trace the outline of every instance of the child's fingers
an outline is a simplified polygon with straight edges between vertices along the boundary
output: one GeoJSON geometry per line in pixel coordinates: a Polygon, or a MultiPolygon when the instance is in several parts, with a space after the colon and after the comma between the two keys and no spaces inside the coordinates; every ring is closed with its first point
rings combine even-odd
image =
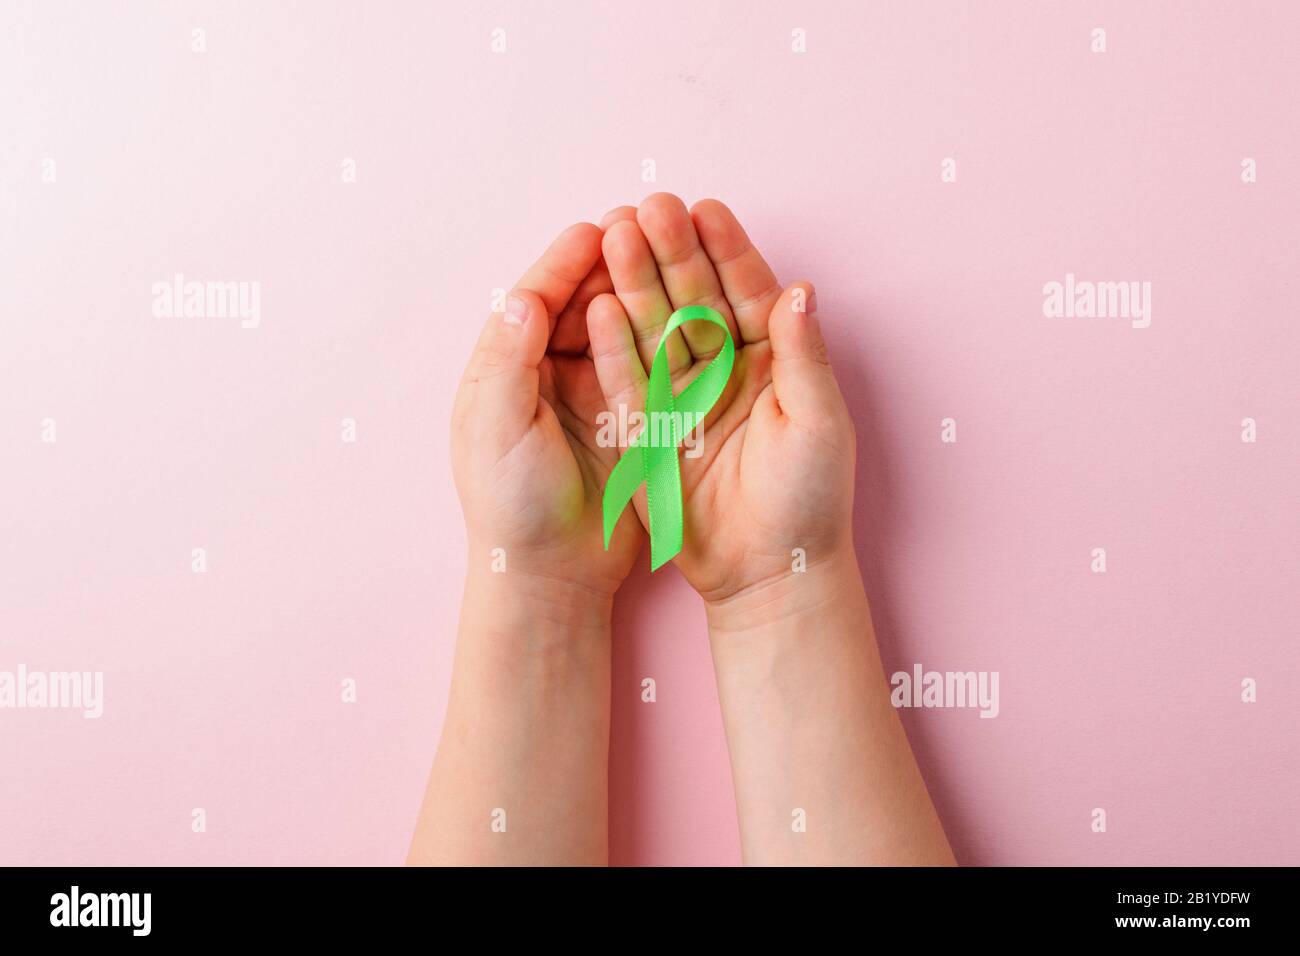
{"type": "MultiPolygon", "coordinates": [[[[738,347],[742,344],[735,320],[711,261],[701,244],[690,215],[681,199],[669,193],[658,193],[646,199],[638,209],[637,220],[654,255],[662,281],[674,309],[697,304],[711,307],[723,316],[738,347]]],[[[710,323],[696,322],[681,327],[686,341],[695,359],[709,359],[720,351],[726,339],[722,330],[710,323]]]]}
{"type": "Polygon", "coordinates": [[[533,291],[542,299],[548,318],[548,334],[584,279],[590,274],[600,258],[602,234],[598,227],[590,223],[578,223],[564,230],[529,268],[516,284],[515,288],[533,291]]]}
{"type": "Polygon", "coordinates": [[[798,422],[813,427],[821,426],[840,414],[843,402],[830,365],[827,349],[816,314],[815,292],[809,282],[796,282],[784,291],[773,308],[768,323],[769,338],[772,351],[772,378],[776,399],[783,413],[798,422]]]}
{"type": "MultiPolygon", "coordinates": [[[[630,319],[619,298],[611,293],[593,299],[588,311],[588,325],[592,355],[598,381],[607,409],[615,413],[622,420],[628,420],[622,415],[618,415],[619,406],[624,406],[628,417],[643,410],[647,380],[630,319]]],[[[633,498],[633,504],[645,524],[647,512],[646,490],[642,486],[633,498]]],[[[614,447],[608,459],[613,468],[624,448],[614,447]]]]}
{"type": "MultiPolygon", "coordinates": [[[[548,351],[561,354],[591,354],[586,325],[587,310],[592,300],[597,296],[614,290],[607,263],[602,256],[577,288],[557,319],[548,351]]],[[[636,206],[625,205],[611,209],[601,218],[598,229],[603,233],[616,222],[625,221],[635,222],[636,206]]]]}
{"type": "Polygon", "coordinates": [[[732,211],[723,203],[714,199],[705,199],[695,204],[690,213],[704,250],[708,254],[732,309],[745,345],[767,340],[768,322],[773,306],[782,293],[782,288],[773,272],[751,241],[732,211]]]}
{"type": "Polygon", "coordinates": [[[614,290],[605,260],[599,259],[575,290],[569,300],[557,316],[548,347],[549,352],[565,355],[581,355],[587,352],[589,345],[586,324],[586,314],[589,304],[597,296],[614,290]]]}
{"type": "MultiPolygon", "coordinates": [[[[574,292],[571,298],[557,318],[549,347],[552,353],[577,355],[590,353],[586,324],[587,310],[592,300],[598,295],[613,291],[613,285],[607,264],[602,256],[574,292]]],[[[636,207],[626,205],[613,208],[600,219],[599,228],[602,233],[618,221],[635,221],[636,207]]]]}
{"type": "Polygon", "coordinates": [[[604,215],[600,221],[599,226],[603,232],[607,230],[616,222],[621,221],[635,221],[637,211],[635,206],[624,205],[612,209],[604,215]]]}
{"type": "MultiPolygon", "coordinates": [[[[602,247],[616,293],[625,307],[644,369],[650,367],[662,333],[673,308],[661,281],[658,268],[646,239],[636,222],[618,220],[606,230],[602,247]]],[[[666,347],[670,372],[676,374],[692,365],[691,354],[679,328],[670,335],[666,347]]]]}
{"type": "Polygon", "coordinates": [[[640,410],[643,405],[647,378],[628,316],[619,299],[613,293],[595,297],[588,310],[587,322],[593,360],[597,376],[607,408],[615,411],[621,404],[630,410],[640,410]]]}
{"type": "Polygon", "coordinates": [[[480,336],[466,373],[466,382],[474,387],[475,414],[481,424],[503,440],[503,444],[512,444],[526,431],[536,415],[539,398],[539,365],[546,351],[549,334],[546,304],[539,294],[530,290],[516,289],[507,296],[505,312],[491,314],[480,336]]]}

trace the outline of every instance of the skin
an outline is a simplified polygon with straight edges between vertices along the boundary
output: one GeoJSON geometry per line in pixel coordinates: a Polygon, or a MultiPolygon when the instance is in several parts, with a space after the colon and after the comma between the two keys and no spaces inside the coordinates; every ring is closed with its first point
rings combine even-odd
{"type": "MultiPolygon", "coordinates": [[[[608,553],[601,550],[600,492],[619,452],[591,441],[598,411],[642,408],[648,370],[669,314],[688,304],[708,304],[725,316],[738,350],[731,381],[705,422],[701,457],[682,460],[684,547],[674,562],[704,601],[735,782],[744,860],[754,864],[950,864],[954,861],[888,694],[851,538],[855,441],[852,422],[831,369],[809,282],[782,287],[728,208],[709,199],[688,210],[676,196],[656,193],[636,208],[615,209],[596,227],[568,229],[518,285],[530,317],[518,327],[492,316],[458,395],[452,457],[471,543],[471,557],[447,721],[411,852],[411,863],[606,863],[610,608],[644,538],[644,489],[620,521],[608,553]],[[513,805],[509,840],[489,830],[489,811],[513,805]],[[483,555],[493,547],[508,548],[510,573],[492,574],[483,555]],[[793,550],[803,551],[805,570],[794,571],[793,550]],[[574,320],[585,305],[586,333],[574,320]]],[[[665,343],[676,393],[719,352],[723,334],[705,323],[690,323],[665,343]]]]}
{"type": "Polygon", "coordinates": [[[619,528],[608,551],[602,549],[600,493],[620,451],[596,443],[596,415],[605,407],[588,350],[585,311],[592,297],[613,288],[600,256],[601,229],[580,223],[564,231],[510,291],[506,311],[489,316],[458,390],[452,417],[452,463],[469,541],[469,560],[446,720],[408,859],[412,864],[606,864],[608,857],[607,795],[610,679],[610,623],[614,593],[633,566],[644,535],[633,521],[619,528]],[[493,832],[493,814],[504,810],[505,833],[493,832]],[[505,574],[493,571],[494,549],[505,558],[505,574]]]}

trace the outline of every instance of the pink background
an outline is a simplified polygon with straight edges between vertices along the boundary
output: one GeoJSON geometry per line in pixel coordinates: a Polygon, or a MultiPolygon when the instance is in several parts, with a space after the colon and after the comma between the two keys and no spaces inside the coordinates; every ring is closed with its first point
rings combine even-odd
{"type": "MultiPolygon", "coordinates": [[[[0,709],[0,864],[393,864],[402,861],[442,719],[464,559],[462,527],[445,451],[451,393],[495,287],[507,287],[560,228],[661,189],[729,201],[783,279],[811,278],[860,435],[857,535],[887,669],[999,670],[1002,714],[991,721],[970,710],[904,711],[904,720],[960,862],[989,864],[1300,863],[1300,654],[1296,256],[1300,238],[1300,14],[1294,4],[690,2],[402,4],[4,3],[0,18],[0,669],[103,670],[106,713],[0,709]],[[261,282],[262,322],[152,317],[150,286],[173,275],[261,282]],[[1044,318],[1041,287],[1070,271],[1082,279],[1151,281],[1153,322],[1044,318]],[[209,573],[191,573],[191,548],[207,548],[209,573]],[[1089,571],[1092,548],[1107,548],[1108,573],[1089,571]],[[1258,183],[1242,184],[1241,158],[1256,158],[1258,183]],[[958,443],[939,442],[944,417],[957,419],[958,443]],[[1240,701],[1241,678],[1258,681],[1258,703],[1240,701]],[[1242,418],[1258,420],[1258,443],[1240,441],[1242,418]],[[340,441],[341,418],[357,419],[357,443],[340,441]],[[191,52],[191,28],[207,29],[207,53],[191,52]],[[1095,26],[1107,29],[1107,53],[1089,52],[1095,26]],[[1107,809],[1108,832],[1090,831],[1092,808],[1107,809]],[[494,27],[506,28],[507,53],[489,52],[494,27]],[[790,52],[793,28],[807,30],[807,54],[790,52]],[[193,807],[207,810],[207,833],[190,832],[193,807]],[[358,182],[340,183],[343,158],[356,159],[358,182]],[[340,702],[343,679],[357,680],[357,704],[340,702]],[[45,417],[57,420],[57,444],[39,440],[45,417]],[[657,161],[658,183],[640,181],[645,157],[657,161]],[[939,163],[951,156],[959,178],[942,184],[939,163]],[[57,183],[40,181],[45,157],[57,161],[57,183]]],[[[700,604],[673,569],[649,577],[644,558],[617,607],[612,776],[615,863],[738,863],[730,778],[700,604]],[[658,703],[639,701],[643,676],[658,680],[658,703]]]]}

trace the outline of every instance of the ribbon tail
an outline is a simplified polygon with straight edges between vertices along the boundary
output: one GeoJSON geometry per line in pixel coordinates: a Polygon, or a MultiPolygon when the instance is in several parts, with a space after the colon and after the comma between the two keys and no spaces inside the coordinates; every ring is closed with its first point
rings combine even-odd
{"type": "Polygon", "coordinates": [[[675,445],[664,447],[651,447],[646,451],[647,471],[646,483],[651,545],[651,568],[652,572],[670,561],[683,549],[683,508],[678,455],[675,445]]]}
{"type": "Polygon", "coordinates": [[[619,460],[610,474],[605,487],[602,500],[604,539],[604,549],[608,550],[612,536],[622,514],[643,481],[643,468],[642,457],[645,451],[638,445],[632,444],[619,460]]]}

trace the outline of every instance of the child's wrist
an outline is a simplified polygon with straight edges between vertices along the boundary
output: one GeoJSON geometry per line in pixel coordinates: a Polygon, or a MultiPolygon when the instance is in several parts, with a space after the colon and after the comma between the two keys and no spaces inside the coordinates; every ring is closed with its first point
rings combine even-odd
{"type": "MultiPolygon", "coordinates": [[[[577,593],[563,583],[544,580],[515,567],[506,573],[472,569],[466,577],[447,720],[457,740],[476,733],[529,746],[539,743],[545,727],[572,728],[583,720],[595,727],[608,720],[611,643],[611,604],[588,592],[577,593]]],[[[563,741],[553,743],[552,752],[571,754],[585,745],[581,733],[567,732],[563,741]]]]}
{"type": "Polygon", "coordinates": [[[496,562],[486,550],[480,555],[471,547],[471,565],[466,574],[465,602],[485,617],[498,622],[500,627],[531,630],[551,626],[576,630],[609,629],[612,615],[613,591],[563,573],[551,573],[545,569],[524,566],[522,562],[510,562],[507,557],[496,562]]]}
{"type": "MultiPolygon", "coordinates": [[[[850,543],[821,558],[809,556],[806,562],[776,577],[749,585],[722,599],[705,602],[710,635],[716,652],[734,646],[743,647],[747,637],[759,633],[787,632],[795,635],[805,627],[815,627],[832,615],[866,613],[866,601],[856,557],[850,543]]],[[[870,629],[869,616],[862,624],[870,629]]]]}

